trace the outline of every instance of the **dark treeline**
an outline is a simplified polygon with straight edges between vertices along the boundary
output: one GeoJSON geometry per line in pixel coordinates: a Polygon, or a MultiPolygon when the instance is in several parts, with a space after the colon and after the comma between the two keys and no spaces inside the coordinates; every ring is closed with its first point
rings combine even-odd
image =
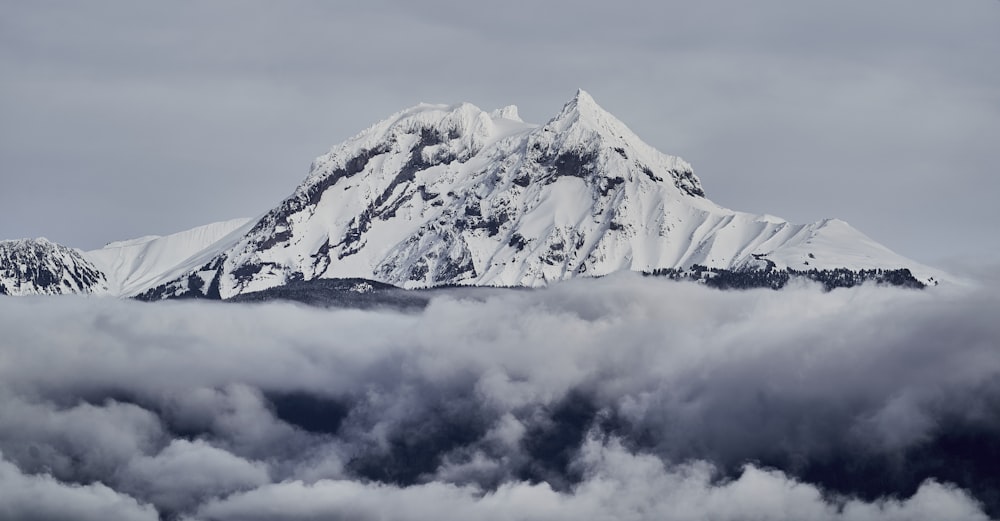
{"type": "Polygon", "coordinates": [[[743,289],[764,288],[781,289],[790,281],[796,279],[806,279],[820,283],[827,291],[837,288],[853,287],[867,282],[918,289],[924,288],[925,284],[916,279],[907,268],[891,270],[875,269],[851,270],[846,268],[801,270],[768,268],[758,269],[753,268],[733,270],[717,268],[710,268],[697,264],[686,269],[664,268],[643,272],[648,276],[666,277],[675,280],[689,280],[701,282],[710,287],[721,289],[743,289]]]}

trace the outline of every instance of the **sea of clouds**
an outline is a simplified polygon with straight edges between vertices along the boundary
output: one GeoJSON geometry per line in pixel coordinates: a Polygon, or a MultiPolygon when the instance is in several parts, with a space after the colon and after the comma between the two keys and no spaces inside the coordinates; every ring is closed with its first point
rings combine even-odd
{"type": "Polygon", "coordinates": [[[442,294],[421,311],[323,309],[288,303],[138,302],[82,297],[0,299],[0,519],[266,520],[392,519],[825,520],[985,520],[1000,513],[1000,297],[994,283],[910,290],[869,286],[825,292],[812,284],[783,289],[722,292],[691,284],[626,274],[562,283],[543,290],[442,294]]]}

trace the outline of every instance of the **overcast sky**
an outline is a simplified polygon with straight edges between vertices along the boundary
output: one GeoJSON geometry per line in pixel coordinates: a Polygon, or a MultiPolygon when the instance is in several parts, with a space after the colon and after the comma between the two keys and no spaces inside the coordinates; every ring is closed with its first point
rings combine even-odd
{"type": "Polygon", "coordinates": [[[544,123],[581,87],[653,146],[691,161],[711,200],[733,209],[771,213],[799,223],[838,216],[903,255],[934,265],[955,257],[1000,258],[1000,203],[1000,2],[993,0],[814,0],[603,2],[363,2],[231,0],[157,2],[0,0],[0,239],[41,236],[86,250],[132,236],[170,233],[214,221],[261,214],[289,194],[306,175],[311,159],[383,117],[419,102],[471,102],[487,110],[515,103],[526,121],[544,123]]]}

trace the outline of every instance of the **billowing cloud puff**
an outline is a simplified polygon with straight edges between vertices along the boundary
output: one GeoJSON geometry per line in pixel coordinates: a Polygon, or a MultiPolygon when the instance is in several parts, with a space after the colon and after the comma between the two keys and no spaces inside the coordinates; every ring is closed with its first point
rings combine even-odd
{"type": "Polygon", "coordinates": [[[268,472],[263,464],[249,462],[220,449],[215,448],[200,440],[192,442],[178,438],[154,457],[140,456],[133,459],[121,472],[117,480],[123,489],[137,496],[147,497],[154,503],[174,511],[180,511],[196,505],[202,500],[245,489],[249,489],[269,483],[268,472]]]}
{"type": "Polygon", "coordinates": [[[49,475],[25,475],[13,464],[0,458],[0,518],[24,521],[53,521],[69,519],[84,521],[158,521],[157,511],[148,504],[143,504],[100,483],[83,486],[61,483],[49,475]]]}

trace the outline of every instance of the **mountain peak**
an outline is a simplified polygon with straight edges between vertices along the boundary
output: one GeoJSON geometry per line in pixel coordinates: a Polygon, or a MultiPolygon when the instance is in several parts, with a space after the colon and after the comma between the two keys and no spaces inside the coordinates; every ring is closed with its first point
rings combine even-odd
{"type": "Polygon", "coordinates": [[[546,128],[567,138],[599,135],[615,146],[638,146],[651,151],[652,149],[623,122],[600,106],[588,92],[579,88],[576,93],[563,107],[560,112],[545,125],[546,128]]]}
{"type": "Polygon", "coordinates": [[[577,89],[577,91],[573,98],[572,97],[571,103],[575,103],[577,106],[588,107],[594,107],[603,110],[598,106],[596,102],[590,94],[586,91],[582,89],[577,89]]]}
{"type": "Polygon", "coordinates": [[[40,237],[35,239],[24,239],[0,241],[0,295],[17,295],[79,293],[107,293],[107,277],[77,250],[63,246],[40,237]]]}
{"type": "Polygon", "coordinates": [[[578,89],[576,93],[564,106],[560,113],[554,120],[562,120],[570,118],[574,118],[585,117],[593,119],[610,119],[617,122],[617,119],[600,106],[589,93],[582,89],[578,89]]]}
{"type": "Polygon", "coordinates": [[[517,122],[523,123],[523,121],[519,115],[517,105],[509,105],[493,111],[489,115],[494,119],[505,119],[517,122]]]}

